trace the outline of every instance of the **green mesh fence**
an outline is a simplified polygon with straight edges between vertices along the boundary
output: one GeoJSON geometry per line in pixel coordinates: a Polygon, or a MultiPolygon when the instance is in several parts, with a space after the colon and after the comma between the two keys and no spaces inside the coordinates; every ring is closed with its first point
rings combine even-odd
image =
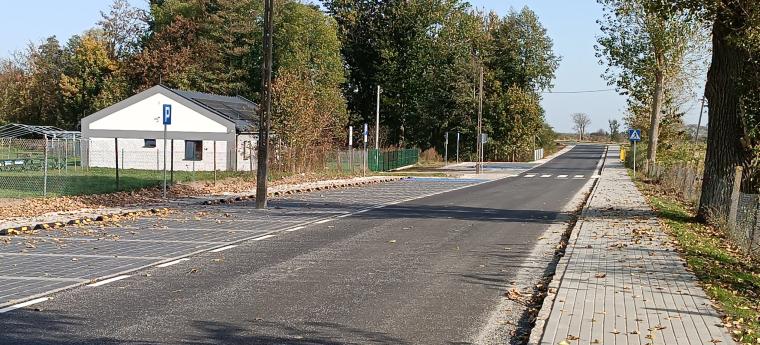
{"type": "Polygon", "coordinates": [[[419,160],[420,152],[418,149],[384,150],[381,150],[372,149],[368,151],[368,166],[371,171],[388,171],[402,167],[416,164],[419,160]]]}

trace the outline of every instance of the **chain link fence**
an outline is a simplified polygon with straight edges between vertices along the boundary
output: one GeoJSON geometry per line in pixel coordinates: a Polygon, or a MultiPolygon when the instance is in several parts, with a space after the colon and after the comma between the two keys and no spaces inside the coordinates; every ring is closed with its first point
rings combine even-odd
{"type": "MultiPolygon", "coordinates": [[[[257,157],[255,143],[248,141],[241,143],[239,147],[226,147],[227,143],[222,141],[167,141],[166,148],[160,139],[23,139],[0,138],[0,199],[71,195],[97,194],[131,190],[162,185],[164,180],[164,165],[166,165],[166,179],[168,185],[180,182],[209,181],[231,177],[255,179],[257,157]]],[[[275,141],[271,147],[269,165],[271,178],[304,173],[325,173],[329,175],[361,175],[372,171],[366,151],[359,149],[336,149],[330,146],[312,147],[296,150],[275,141]]],[[[384,170],[415,161],[417,150],[404,150],[410,152],[402,155],[391,152],[383,152],[379,169],[384,170]]]]}
{"type": "MultiPolygon", "coordinates": [[[[64,139],[34,139],[0,138],[0,199],[71,195],[96,194],[150,187],[161,185],[164,180],[164,151],[161,141],[149,140],[110,139],[98,140],[64,139]]],[[[214,180],[231,176],[252,176],[246,168],[256,166],[241,161],[239,169],[227,163],[235,154],[235,147],[228,150],[223,146],[225,142],[212,142],[197,147],[187,147],[184,141],[179,145],[167,145],[166,158],[166,178],[168,183],[202,180],[214,180]]],[[[247,159],[256,160],[255,154],[247,159]]]]}
{"type": "Polygon", "coordinates": [[[0,138],[0,198],[14,198],[36,196],[44,196],[50,194],[69,194],[69,180],[72,176],[81,175],[84,169],[82,165],[81,154],[81,141],[77,139],[34,139],[0,138]]]}
{"type": "MultiPolygon", "coordinates": [[[[717,215],[718,222],[722,222],[730,238],[741,248],[751,255],[760,258],[760,195],[740,192],[739,182],[732,192],[730,209],[728,215],[717,215]]],[[[637,161],[637,170],[651,182],[657,185],[664,192],[676,195],[693,206],[698,206],[701,195],[702,180],[704,171],[701,165],[686,163],[682,163],[666,165],[658,164],[651,164],[645,160],[637,161]]],[[[735,182],[741,180],[742,169],[736,169],[735,182]]],[[[633,163],[629,155],[626,160],[629,165],[633,163]]]]}

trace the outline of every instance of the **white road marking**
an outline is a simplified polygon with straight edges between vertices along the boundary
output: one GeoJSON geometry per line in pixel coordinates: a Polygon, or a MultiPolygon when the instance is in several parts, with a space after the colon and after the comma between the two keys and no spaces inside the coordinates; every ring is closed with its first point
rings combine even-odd
{"type": "Polygon", "coordinates": [[[584,175],[575,175],[574,178],[579,179],[580,178],[584,178],[584,175]]]}
{"type": "Polygon", "coordinates": [[[331,221],[334,219],[323,219],[325,220],[321,220],[314,223],[315,224],[323,224],[331,221]]]}
{"type": "Polygon", "coordinates": [[[349,214],[344,214],[337,217],[338,218],[344,218],[348,217],[352,215],[351,213],[347,213],[349,214]]]}
{"type": "Polygon", "coordinates": [[[221,247],[210,251],[211,253],[215,253],[227,250],[238,246],[236,245],[229,245],[227,246],[221,247]]]}
{"type": "Polygon", "coordinates": [[[535,177],[537,175],[535,174],[527,174],[525,175],[524,176],[524,177],[529,178],[535,177]]]}
{"type": "Polygon", "coordinates": [[[306,227],[302,226],[300,226],[290,229],[286,230],[286,232],[292,232],[304,229],[306,227]]]}
{"type": "Polygon", "coordinates": [[[191,259],[185,258],[181,258],[183,259],[180,259],[168,262],[158,265],[157,266],[157,267],[162,268],[174,265],[179,263],[182,262],[190,260],[191,259]]]}
{"type": "Polygon", "coordinates": [[[601,175],[600,175],[596,174],[598,175],[594,175],[590,178],[594,179],[598,179],[601,178],[601,175]]]}
{"type": "Polygon", "coordinates": [[[35,304],[43,302],[50,300],[50,298],[48,297],[43,297],[31,300],[17,304],[13,305],[0,309],[0,314],[8,312],[14,310],[18,309],[35,304]]]}
{"type": "Polygon", "coordinates": [[[540,176],[543,178],[547,178],[553,176],[550,174],[545,174],[540,176]]]}
{"type": "Polygon", "coordinates": [[[569,176],[567,175],[558,175],[557,178],[566,178],[569,176]]]}
{"type": "Polygon", "coordinates": [[[88,286],[92,287],[96,287],[104,285],[109,283],[128,278],[131,276],[129,275],[120,275],[122,276],[118,276],[87,285],[88,286]]]}
{"type": "Polygon", "coordinates": [[[259,237],[251,240],[254,241],[259,241],[274,237],[276,236],[274,235],[264,235],[266,236],[259,237]]]}

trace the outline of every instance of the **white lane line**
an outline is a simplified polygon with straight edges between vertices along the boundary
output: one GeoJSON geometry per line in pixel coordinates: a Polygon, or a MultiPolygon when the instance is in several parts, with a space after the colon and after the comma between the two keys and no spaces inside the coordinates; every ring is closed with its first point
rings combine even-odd
{"type": "Polygon", "coordinates": [[[557,178],[566,178],[569,176],[567,175],[558,175],[557,178]]]}
{"type": "Polygon", "coordinates": [[[162,268],[174,265],[179,263],[181,262],[188,261],[191,259],[185,258],[181,259],[180,259],[168,262],[158,265],[157,266],[157,267],[162,268]]]}
{"type": "Polygon", "coordinates": [[[334,219],[323,219],[325,220],[321,220],[314,223],[315,224],[323,224],[331,221],[334,219]]]}
{"type": "Polygon", "coordinates": [[[92,287],[96,287],[104,285],[113,282],[128,278],[131,276],[129,275],[120,275],[122,276],[118,276],[87,285],[87,286],[92,287]]]}
{"type": "Polygon", "coordinates": [[[345,218],[350,216],[354,214],[348,213],[348,214],[344,214],[337,217],[338,218],[345,218]]]}
{"type": "Polygon", "coordinates": [[[574,178],[579,179],[581,179],[585,177],[584,175],[575,175],[574,178]]]}
{"type": "Polygon", "coordinates": [[[0,309],[0,314],[8,312],[14,310],[18,309],[35,304],[43,302],[50,300],[50,298],[48,297],[42,297],[17,304],[13,305],[0,309]]]}
{"type": "Polygon", "coordinates": [[[277,235],[266,235],[261,237],[259,237],[251,240],[254,241],[259,241],[274,237],[277,235]]]}
{"type": "Polygon", "coordinates": [[[535,177],[537,175],[535,174],[527,174],[525,175],[524,176],[524,177],[529,178],[535,177]]]}
{"type": "Polygon", "coordinates": [[[540,176],[543,178],[547,178],[553,176],[550,174],[545,174],[540,176]]]}
{"type": "Polygon", "coordinates": [[[291,229],[285,230],[287,232],[292,232],[304,229],[305,227],[303,226],[299,226],[291,229]]]}
{"type": "Polygon", "coordinates": [[[229,245],[227,246],[221,247],[210,251],[211,253],[215,253],[227,250],[238,246],[236,245],[229,245]]]}

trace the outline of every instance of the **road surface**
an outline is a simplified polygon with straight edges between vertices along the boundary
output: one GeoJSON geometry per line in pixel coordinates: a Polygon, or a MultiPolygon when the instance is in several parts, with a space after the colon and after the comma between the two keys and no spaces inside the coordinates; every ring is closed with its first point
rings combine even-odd
{"type": "MultiPolygon", "coordinates": [[[[470,344],[480,334],[516,275],[517,268],[567,204],[596,173],[595,169],[604,151],[604,146],[580,145],[548,163],[516,176],[362,212],[358,201],[321,201],[327,192],[274,200],[271,204],[275,216],[279,210],[290,210],[289,217],[303,210],[346,210],[346,215],[238,245],[225,250],[203,253],[172,265],[139,271],[124,279],[97,286],[85,286],[54,294],[48,301],[0,314],[0,344],[386,344],[470,344]]],[[[250,203],[219,206],[226,212],[239,212],[251,207],[250,203]]]]}

